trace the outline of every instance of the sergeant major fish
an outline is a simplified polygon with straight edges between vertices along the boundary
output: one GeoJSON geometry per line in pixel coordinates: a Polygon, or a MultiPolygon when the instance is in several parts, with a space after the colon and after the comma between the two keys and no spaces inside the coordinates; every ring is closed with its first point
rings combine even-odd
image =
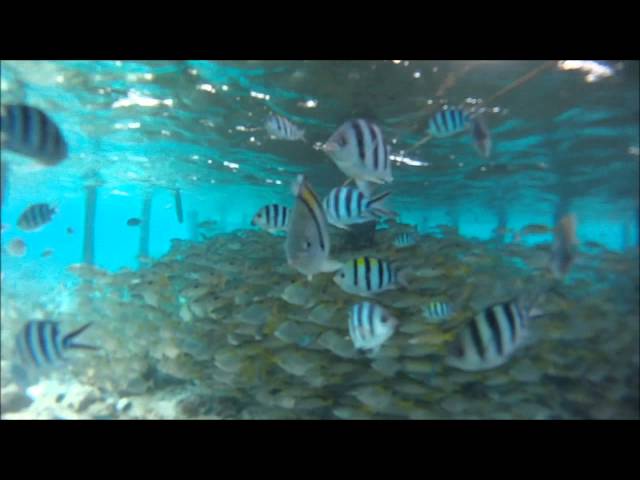
{"type": "Polygon", "coordinates": [[[21,104],[3,105],[0,111],[0,143],[2,147],[32,158],[43,164],[50,166],[58,164],[66,158],[68,154],[67,144],[58,126],[44,112],[37,108],[21,104]]]}
{"type": "Polygon", "coordinates": [[[33,204],[28,207],[21,215],[18,220],[17,224],[20,229],[24,231],[36,231],[40,229],[45,225],[51,221],[53,216],[57,211],[56,207],[51,207],[47,204],[33,204]]]}
{"type": "Polygon", "coordinates": [[[271,233],[275,233],[281,231],[286,231],[288,227],[291,215],[290,211],[286,206],[275,204],[271,204],[263,207],[255,214],[251,222],[251,226],[257,226],[271,233]]]}
{"type": "Polygon", "coordinates": [[[407,248],[413,246],[417,244],[417,235],[412,232],[404,232],[399,234],[394,238],[393,242],[393,246],[397,248],[407,248]]]}
{"type": "Polygon", "coordinates": [[[273,114],[270,114],[265,122],[265,128],[267,132],[272,138],[292,141],[301,140],[306,142],[304,136],[305,132],[287,119],[281,116],[273,114]]]}
{"type": "Polygon", "coordinates": [[[397,288],[401,286],[408,287],[406,276],[408,273],[408,269],[399,267],[389,262],[375,258],[363,256],[345,263],[332,279],[346,292],[358,295],[368,296],[388,290],[397,288]]]}
{"type": "Polygon", "coordinates": [[[524,342],[527,332],[528,321],[542,314],[534,308],[524,306],[522,301],[514,299],[510,301],[492,305],[477,314],[468,321],[457,335],[456,339],[450,346],[446,360],[449,365],[467,371],[477,371],[491,369],[503,365],[524,342]]]}
{"type": "Polygon", "coordinates": [[[329,223],[339,228],[347,229],[347,225],[354,224],[363,223],[385,217],[394,217],[398,215],[394,212],[384,209],[380,204],[389,196],[391,192],[386,192],[369,199],[359,189],[351,187],[338,187],[331,190],[329,194],[323,201],[323,206],[329,223]]]}
{"type": "Polygon", "coordinates": [[[326,217],[319,199],[303,175],[299,175],[293,184],[292,189],[296,199],[289,225],[285,248],[287,259],[289,265],[307,276],[308,280],[312,279],[313,275],[322,272],[332,272],[341,267],[342,263],[329,259],[330,247],[330,242],[326,217]]]}
{"type": "Polygon", "coordinates": [[[355,305],[351,308],[349,322],[349,333],[354,346],[357,350],[370,353],[375,356],[383,343],[387,341],[393,334],[398,324],[398,320],[392,316],[383,308],[376,304],[368,302],[362,302],[355,305]]]}
{"type": "Polygon", "coordinates": [[[55,364],[65,360],[64,352],[71,349],[79,349],[98,350],[98,347],[78,343],[74,342],[74,338],[78,336],[89,327],[91,323],[85,325],[63,336],[60,331],[60,322],[48,320],[30,321],[26,323],[16,337],[16,345],[19,356],[25,365],[39,367],[55,364]]]}
{"type": "Polygon", "coordinates": [[[363,119],[355,119],[346,122],[327,140],[322,149],[334,162],[339,169],[348,177],[354,180],[360,191],[369,197],[371,189],[369,182],[377,184],[389,183],[393,181],[389,156],[389,148],[385,145],[382,132],[378,126],[371,122],[363,119]]]}

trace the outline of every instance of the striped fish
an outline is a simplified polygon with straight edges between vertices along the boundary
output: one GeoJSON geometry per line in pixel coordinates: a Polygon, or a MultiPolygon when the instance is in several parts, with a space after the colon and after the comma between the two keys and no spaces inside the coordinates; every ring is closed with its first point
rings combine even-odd
{"type": "Polygon", "coordinates": [[[451,346],[447,358],[447,363],[452,366],[467,371],[476,371],[485,370],[497,367],[505,363],[523,342],[526,332],[527,321],[533,317],[515,300],[492,305],[476,315],[464,326],[451,346]]]}
{"type": "Polygon", "coordinates": [[[291,141],[301,140],[306,142],[304,135],[304,130],[299,128],[287,119],[278,115],[270,114],[265,122],[265,128],[267,132],[272,138],[291,141]]]}
{"type": "Polygon", "coordinates": [[[257,226],[271,233],[282,231],[286,231],[288,227],[290,218],[290,210],[285,206],[275,204],[271,204],[263,207],[255,214],[251,222],[251,226],[257,226]]]}
{"type": "Polygon", "coordinates": [[[51,207],[47,204],[32,204],[20,216],[17,224],[20,229],[24,231],[34,231],[38,230],[51,221],[53,216],[57,211],[56,209],[51,207]]]}
{"type": "Polygon", "coordinates": [[[353,178],[360,190],[367,193],[370,189],[368,182],[380,184],[393,182],[389,154],[389,147],[385,145],[382,132],[378,126],[369,121],[361,119],[354,119],[346,122],[329,138],[322,148],[325,153],[331,158],[339,169],[348,177],[353,178]]]}
{"type": "Polygon", "coordinates": [[[448,303],[440,301],[433,301],[426,305],[423,309],[423,313],[426,319],[432,321],[436,322],[440,322],[449,318],[453,313],[453,309],[448,303]]]}
{"type": "Polygon", "coordinates": [[[351,308],[349,322],[349,334],[355,348],[359,351],[364,352],[368,351],[373,354],[377,353],[382,344],[388,340],[393,335],[399,322],[383,308],[376,304],[368,302],[362,302],[355,305],[351,308]]]}
{"type": "Polygon", "coordinates": [[[353,187],[338,187],[331,190],[328,196],[323,200],[323,206],[329,222],[336,227],[346,229],[346,225],[362,223],[384,217],[396,217],[397,213],[384,209],[379,205],[389,196],[391,192],[386,192],[370,199],[367,198],[363,192],[353,187]]]}
{"type": "Polygon", "coordinates": [[[412,232],[403,232],[396,236],[393,241],[393,246],[397,248],[407,248],[413,246],[417,244],[417,235],[412,232]]]}
{"type": "Polygon", "coordinates": [[[296,196],[296,203],[292,212],[285,244],[285,250],[288,264],[300,272],[306,275],[310,282],[314,274],[322,272],[332,272],[341,267],[340,263],[329,259],[330,247],[330,241],[326,217],[320,201],[308,182],[303,175],[299,175],[291,188],[296,196]]]}
{"type": "Polygon", "coordinates": [[[21,104],[4,105],[0,111],[0,143],[2,147],[33,158],[43,164],[50,166],[58,164],[66,158],[68,154],[67,144],[58,126],[43,112],[36,108],[21,104]]]}
{"type": "Polygon", "coordinates": [[[39,367],[50,365],[54,365],[65,360],[64,351],[71,349],[84,349],[97,350],[99,347],[76,343],[72,340],[89,327],[91,323],[85,325],[62,337],[59,327],[60,323],[55,321],[47,320],[42,321],[29,321],[21,330],[16,337],[16,347],[21,360],[25,365],[39,367]]]}
{"type": "Polygon", "coordinates": [[[382,260],[366,256],[362,256],[345,263],[332,279],[346,292],[358,295],[367,296],[402,286],[409,287],[406,279],[407,269],[401,269],[387,261],[382,260]]]}
{"type": "Polygon", "coordinates": [[[428,133],[434,137],[439,138],[451,136],[468,130],[471,125],[471,117],[469,113],[460,108],[455,107],[442,110],[438,112],[429,119],[428,124],[428,133]]]}

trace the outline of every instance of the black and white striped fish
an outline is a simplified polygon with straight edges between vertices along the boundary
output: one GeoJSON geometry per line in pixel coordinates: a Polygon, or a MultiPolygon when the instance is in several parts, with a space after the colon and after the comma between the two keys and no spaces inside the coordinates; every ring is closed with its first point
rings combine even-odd
{"type": "Polygon", "coordinates": [[[56,208],[51,207],[47,204],[32,204],[20,216],[17,224],[20,229],[24,231],[37,231],[52,220],[53,216],[57,212],[56,208]]]}
{"type": "Polygon", "coordinates": [[[398,324],[398,320],[392,316],[382,307],[376,304],[368,302],[362,302],[355,305],[351,308],[349,322],[349,333],[354,346],[357,350],[370,353],[375,355],[383,343],[385,342],[393,335],[398,324]]]}
{"type": "Polygon", "coordinates": [[[22,104],[3,105],[0,110],[0,143],[2,147],[33,158],[43,164],[51,166],[59,163],[67,157],[68,153],[67,144],[60,130],[53,120],[39,109],[22,104]]]}
{"type": "Polygon", "coordinates": [[[466,323],[449,349],[447,363],[452,366],[467,371],[477,371],[495,368],[505,363],[525,340],[528,320],[540,314],[524,308],[518,300],[513,300],[508,302],[498,303],[487,308],[477,314],[466,323]]]}
{"type": "Polygon", "coordinates": [[[16,337],[16,347],[20,358],[25,365],[39,367],[50,365],[54,365],[65,360],[64,354],[66,350],[75,349],[82,349],[97,350],[98,347],[78,343],[74,343],[74,339],[91,325],[91,323],[85,325],[63,336],[60,331],[60,322],[48,320],[40,321],[29,321],[21,330],[16,337]]]}
{"type": "Polygon", "coordinates": [[[397,248],[407,248],[413,246],[417,244],[417,237],[416,233],[410,232],[404,232],[399,234],[395,237],[393,241],[393,245],[397,248]]]}
{"type": "Polygon", "coordinates": [[[285,245],[285,251],[288,264],[301,273],[305,274],[310,282],[314,274],[334,271],[341,267],[341,263],[330,259],[330,241],[326,216],[319,200],[309,183],[303,175],[299,175],[292,186],[292,190],[297,199],[291,215],[285,245]]]}
{"type": "Polygon", "coordinates": [[[290,210],[285,206],[275,204],[271,204],[263,207],[255,214],[251,222],[251,226],[257,226],[271,233],[282,231],[286,231],[288,227],[290,218],[290,210]]]}
{"type": "Polygon", "coordinates": [[[346,292],[358,295],[367,296],[391,289],[395,289],[401,286],[408,287],[406,277],[408,269],[399,267],[387,261],[365,256],[346,262],[333,278],[334,282],[340,286],[346,292]]]}
{"type": "Polygon", "coordinates": [[[353,187],[338,187],[331,190],[328,196],[324,199],[323,204],[324,210],[327,216],[327,220],[334,226],[345,229],[347,225],[362,223],[373,220],[385,217],[396,217],[397,213],[382,208],[380,204],[389,196],[391,192],[386,192],[370,199],[365,196],[365,194],[358,189],[353,187]]]}
{"type": "Polygon", "coordinates": [[[428,303],[423,309],[423,313],[426,319],[433,322],[440,322],[445,320],[449,318],[453,313],[453,309],[451,305],[445,302],[435,300],[428,303]]]}
{"type": "Polygon", "coordinates": [[[267,132],[272,138],[292,141],[301,140],[306,142],[304,136],[305,132],[284,117],[270,113],[265,122],[265,128],[267,132]]]}
{"type": "Polygon", "coordinates": [[[343,173],[354,180],[361,191],[368,195],[370,188],[369,182],[380,184],[393,182],[389,154],[389,147],[385,144],[381,129],[372,122],[362,119],[355,119],[346,122],[329,138],[322,148],[329,156],[343,173]]]}
{"type": "Polygon", "coordinates": [[[471,115],[463,109],[455,107],[439,111],[430,118],[428,122],[428,133],[434,137],[439,138],[451,136],[468,130],[472,124],[471,115]]]}

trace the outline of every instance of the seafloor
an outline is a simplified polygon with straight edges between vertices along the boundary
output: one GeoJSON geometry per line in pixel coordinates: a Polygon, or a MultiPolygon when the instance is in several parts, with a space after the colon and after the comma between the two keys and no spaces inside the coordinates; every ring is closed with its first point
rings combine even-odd
{"type": "Polygon", "coordinates": [[[461,324],[480,308],[524,294],[552,280],[547,271],[549,245],[530,246],[464,238],[451,226],[421,237],[417,246],[397,251],[391,244],[393,237],[410,226],[391,223],[390,229],[376,231],[374,246],[355,245],[347,232],[332,234],[332,256],[343,261],[366,254],[412,266],[411,288],[381,293],[374,299],[401,320],[398,330],[373,359],[355,351],[348,337],[348,307],[364,298],[344,293],[332,280],[332,274],[319,274],[310,282],[286,265],[282,237],[252,230],[220,235],[205,242],[174,240],[170,252],[139,270],[109,273],[88,265],[75,265],[69,268],[80,279],[65,309],[44,308],[18,289],[2,288],[2,418],[139,419],[213,418],[217,419],[639,419],[639,297],[638,250],[618,254],[594,243],[583,246],[574,267],[558,288],[563,296],[549,296],[542,307],[548,315],[531,322],[529,340],[504,366],[480,373],[464,372],[444,365],[445,352],[461,324]],[[14,329],[27,318],[54,318],[61,321],[66,330],[93,321],[82,340],[102,347],[99,352],[70,352],[68,367],[42,374],[26,392],[18,386],[12,372],[14,329]],[[422,311],[431,300],[448,301],[458,306],[456,316],[442,323],[429,322],[422,311]]]}

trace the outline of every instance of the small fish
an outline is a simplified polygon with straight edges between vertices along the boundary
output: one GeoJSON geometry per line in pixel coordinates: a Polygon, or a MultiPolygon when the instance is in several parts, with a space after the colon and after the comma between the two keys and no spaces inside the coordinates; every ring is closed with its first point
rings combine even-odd
{"type": "Polygon", "coordinates": [[[374,356],[383,344],[393,335],[398,324],[398,320],[392,316],[382,307],[376,304],[368,302],[354,304],[350,311],[349,326],[349,334],[354,346],[358,351],[370,353],[374,356]]]}
{"type": "Polygon", "coordinates": [[[576,256],[578,243],[576,231],[577,227],[577,222],[575,214],[568,214],[561,218],[554,231],[554,237],[550,262],[550,267],[553,274],[556,278],[561,279],[566,275],[573,264],[576,256]]]}
{"type": "Polygon", "coordinates": [[[306,142],[304,135],[304,130],[299,128],[287,119],[281,116],[273,114],[270,114],[265,122],[265,129],[270,136],[275,139],[294,141],[301,140],[306,142]]]}
{"type": "Polygon", "coordinates": [[[529,235],[546,234],[551,232],[552,230],[551,228],[545,225],[537,224],[530,224],[523,227],[520,231],[521,235],[529,235]]]}
{"type": "Polygon", "coordinates": [[[477,152],[482,156],[486,158],[490,156],[492,145],[491,135],[483,115],[478,115],[472,119],[472,138],[477,152]]]}
{"type": "Polygon", "coordinates": [[[288,227],[291,215],[291,211],[286,206],[274,204],[270,204],[263,207],[255,214],[251,222],[251,226],[257,226],[271,233],[275,233],[281,231],[286,231],[288,227]]]}
{"type": "Polygon", "coordinates": [[[466,323],[450,347],[447,358],[447,363],[451,366],[468,371],[477,371],[495,368],[505,363],[523,342],[525,338],[528,320],[540,314],[531,309],[526,309],[522,306],[520,301],[513,300],[508,302],[500,303],[490,306],[477,314],[466,323]]]}
{"type": "Polygon", "coordinates": [[[346,292],[358,295],[367,296],[388,290],[398,288],[401,286],[408,287],[406,276],[409,270],[405,268],[402,269],[390,262],[366,256],[362,256],[345,263],[332,279],[346,292]]]}
{"type": "Polygon", "coordinates": [[[382,132],[378,126],[371,122],[363,119],[355,119],[346,122],[327,140],[322,149],[334,162],[339,169],[348,177],[353,178],[360,190],[368,195],[371,188],[369,182],[378,184],[389,183],[393,181],[389,156],[389,147],[385,145],[382,132]]]}
{"type": "Polygon", "coordinates": [[[202,222],[198,223],[198,228],[203,229],[210,229],[215,228],[218,224],[218,222],[214,220],[207,220],[202,222]]]}
{"type": "Polygon", "coordinates": [[[0,138],[2,147],[33,158],[43,164],[50,166],[58,164],[66,158],[68,154],[67,144],[58,126],[40,109],[21,104],[3,105],[0,111],[0,138]]]}
{"type": "Polygon", "coordinates": [[[410,232],[403,232],[396,236],[393,241],[393,246],[397,248],[407,248],[413,246],[417,244],[417,234],[410,232]]]}
{"type": "Polygon", "coordinates": [[[433,301],[429,303],[423,309],[423,313],[426,319],[431,321],[440,322],[450,318],[453,313],[453,309],[451,305],[445,302],[439,301],[433,301]]]}
{"type": "Polygon", "coordinates": [[[51,221],[54,214],[57,213],[57,209],[46,204],[32,204],[21,215],[17,224],[20,229],[24,231],[36,231],[40,229],[45,225],[51,221]]]}
{"type": "Polygon", "coordinates": [[[98,347],[73,342],[75,337],[79,335],[91,325],[91,322],[62,337],[59,327],[60,322],[48,320],[42,321],[30,321],[24,326],[16,337],[16,344],[18,353],[22,361],[27,365],[38,367],[55,364],[65,360],[64,355],[65,351],[71,349],[81,349],[98,350],[98,347]]]}
{"type": "Polygon", "coordinates": [[[10,255],[16,257],[22,257],[26,254],[27,250],[27,246],[23,240],[16,238],[10,242],[7,249],[10,255]]]}
{"type": "Polygon", "coordinates": [[[52,249],[47,249],[42,252],[41,257],[44,258],[51,256],[54,252],[54,250],[52,249]]]}
{"type": "Polygon", "coordinates": [[[74,229],[71,227],[67,227],[66,232],[67,234],[72,235],[74,233],[74,229]]]}
{"type": "Polygon", "coordinates": [[[174,196],[176,211],[177,218],[179,223],[182,224],[183,222],[183,214],[182,199],[180,189],[176,188],[174,192],[174,196]]]}
{"type": "Polygon", "coordinates": [[[451,136],[468,130],[472,123],[470,114],[463,109],[454,107],[442,110],[433,115],[428,122],[428,133],[435,138],[439,138],[451,136]]]}
{"type": "Polygon", "coordinates": [[[394,217],[398,215],[394,212],[384,209],[380,204],[389,196],[391,192],[386,192],[370,199],[365,196],[359,189],[351,187],[338,187],[331,190],[328,196],[323,200],[323,206],[329,223],[339,228],[347,229],[347,225],[354,224],[363,223],[385,217],[394,217]]]}
{"type": "Polygon", "coordinates": [[[126,224],[129,226],[139,226],[142,222],[140,219],[136,218],[131,218],[127,220],[126,224]]]}
{"type": "Polygon", "coordinates": [[[342,266],[339,262],[329,259],[330,249],[330,241],[326,217],[320,201],[308,182],[303,175],[299,175],[291,187],[296,198],[296,203],[294,207],[289,225],[285,248],[288,264],[300,272],[306,275],[310,282],[314,274],[322,272],[333,272],[342,266]]]}

